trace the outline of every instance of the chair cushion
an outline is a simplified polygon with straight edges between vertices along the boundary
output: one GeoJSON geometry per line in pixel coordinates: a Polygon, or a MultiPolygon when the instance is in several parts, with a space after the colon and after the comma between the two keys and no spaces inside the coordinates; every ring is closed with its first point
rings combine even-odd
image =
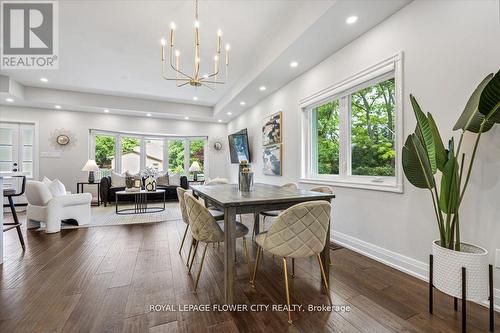
{"type": "Polygon", "coordinates": [[[53,197],[57,197],[67,195],[66,189],[64,185],[59,179],[55,179],[51,181],[47,178],[45,177],[42,182],[47,186],[53,197]]]}
{"type": "Polygon", "coordinates": [[[3,194],[4,196],[15,195],[16,192],[14,188],[6,188],[4,189],[3,190],[3,194]]]}
{"type": "Polygon", "coordinates": [[[47,185],[42,182],[36,181],[27,181],[26,186],[26,190],[25,194],[27,200],[30,205],[39,206],[46,206],[53,197],[47,185]]]}
{"type": "Polygon", "coordinates": [[[172,186],[179,186],[181,185],[180,178],[181,177],[179,173],[169,173],[168,176],[169,185],[172,186]]]}
{"type": "MultiPolygon", "coordinates": [[[[249,229],[244,225],[242,223],[236,222],[235,223],[236,225],[235,238],[240,238],[244,237],[249,233],[249,229]]],[[[217,223],[221,229],[223,232],[224,230],[224,222],[222,221],[217,221],[217,223]]]]}
{"type": "Polygon", "coordinates": [[[161,173],[157,178],[157,186],[169,186],[169,181],[168,172],[164,172],[166,173],[161,173]]]}
{"type": "Polygon", "coordinates": [[[125,182],[126,178],[125,174],[128,172],[126,172],[123,174],[115,173],[117,172],[112,171],[111,174],[111,186],[114,187],[121,187],[125,188],[126,184],[125,182]]]}
{"type": "Polygon", "coordinates": [[[329,223],[331,207],[330,203],[323,201],[315,201],[298,204],[286,210],[277,217],[267,232],[265,236],[258,237],[262,248],[278,256],[283,257],[299,258],[308,257],[320,253],[324,248],[327,237],[327,232],[329,223]]]}

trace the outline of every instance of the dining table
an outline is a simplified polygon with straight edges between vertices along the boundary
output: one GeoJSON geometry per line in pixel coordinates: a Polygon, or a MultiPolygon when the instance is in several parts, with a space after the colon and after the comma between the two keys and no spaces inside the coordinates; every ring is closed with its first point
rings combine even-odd
{"type": "MultiPolygon", "coordinates": [[[[237,184],[192,185],[190,186],[194,196],[203,200],[207,206],[212,206],[224,213],[224,256],[223,260],[224,264],[224,298],[225,304],[234,304],[235,264],[235,250],[236,246],[235,231],[236,216],[239,214],[254,214],[254,226],[255,234],[259,233],[260,212],[269,211],[277,211],[284,210],[299,203],[320,200],[325,200],[329,202],[336,197],[334,194],[315,192],[302,189],[292,189],[274,185],[259,183],[255,183],[251,191],[240,191],[237,184]]],[[[326,279],[329,280],[329,239],[327,238],[324,249],[321,254],[321,258],[325,272],[326,279]]],[[[329,222],[327,235],[330,235],[330,224],[329,222]]]]}

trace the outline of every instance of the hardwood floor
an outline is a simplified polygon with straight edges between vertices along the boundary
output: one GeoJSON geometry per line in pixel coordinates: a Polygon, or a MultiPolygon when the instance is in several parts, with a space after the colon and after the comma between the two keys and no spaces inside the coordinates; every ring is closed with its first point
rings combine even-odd
{"type": "MultiPolygon", "coordinates": [[[[333,304],[349,306],[350,312],[293,312],[294,325],[289,328],[286,312],[192,312],[150,311],[150,305],[217,304],[222,302],[223,278],[222,246],[209,247],[197,295],[191,292],[194,278],[187,275],[185,263],[189,246],[184,247],[182,257],[177,253],[185,226],[181,221],[160,223],[67,230],[49,235],[34,231],[26,232],[27,250],[23,255],[15,230],[4,233],[4,263],[0,270],[0,332],[251,332],[456,332],[460,331],[460,311],[453,311],[453,299],[436,291],[434,316],[427,313],[427,284],[421,281],[346,249],[332,250],[331,284],[333,304]]],[[[237,270],[235,298],[237,304],[285,304],[282,261],[265,253],[259,270],[255,289],[250,286],[247,266],[244,261],[244,255],[240,239],[237,243],[237,270]]],[[[314,257],[309,260],[296,260],[296,277],[290,280],[291,302],[298,304],[328,304],[327,297],[320,293],[319,268],[314,257]]],[[[468,332],[488,332],[488,309],[468,302],[468,332]]],[[[500,315],[496,313],[496,331],[500,331],[500,315]]],[[[252,246],[251,257],[255,259],[256,247],[252,246]]],[[[195,260],[194,271],[198,268],[195,260]]]]}

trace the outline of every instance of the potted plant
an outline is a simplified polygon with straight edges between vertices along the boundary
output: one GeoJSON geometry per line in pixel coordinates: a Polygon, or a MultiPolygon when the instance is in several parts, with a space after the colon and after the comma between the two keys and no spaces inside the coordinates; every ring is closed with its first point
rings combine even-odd
{"type": "Polygon", "coordinates": [[[424,114],[414,96],[410,95],[410,100],[417,122],[415,132],[409,135],[402,150],[402,161],[404,173],[409,182],[417,187],[429,190],[431,196],[440,238],[433,242],[433,285],[440,290],[454,297],[462,298],[462,267],[466,268],[467,276],[473,276],[474,281],[468,281],[466,299],[480,301],[488,298],[488,272],[487,251],[479,246],[461,242],[460,231],[460,209],[470,178],[482,134],[490,130],[495,124],[500,123],[500,72],[490,74],[479,84],[470,97],[453,130],[460,130],[457,146],[453,137],[449,139],[447,147],[443,144],[440,133],[431,113],[424,114]],[[467,132],[475,134],[475,143],[470,156],[461,151],[463,139],[467,132]],[[441,174],[440,182],[435,177],[439,170],[441,174]]]}
{"type": "Polygon", "coordinates": [[[145,169],[141,171],[141,175],[144,179],[144,186],[146,191],[150,191],[151,192],[156,191],[156,179],[158,175],[158,172],[156,168],[152,167],[146,167],[145,169]]]}

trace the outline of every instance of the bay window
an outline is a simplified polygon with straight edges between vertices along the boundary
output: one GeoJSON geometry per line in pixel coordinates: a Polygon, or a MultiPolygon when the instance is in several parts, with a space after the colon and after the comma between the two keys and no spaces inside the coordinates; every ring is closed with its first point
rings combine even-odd
{"type": "Polygon", "coordinates": [[[152,167],[161,172],[167,171],[174,173],[186,174],[191,162],[195,159],[206,169],[206,148],[207,137],[187,137],[155,135],[97,130],[90,130],[90,149],[89,156],[95,160],[100,169],[98,173],[101,177],[108,175],[112,170],[119,173],[128,172],[132,174],[137,174],[146,167],[152,167]]]}
{"type": "Polygon", "coordinates": [[[301,101],[303,128],[303,159],[301,181],[311,183],[327,183],[333,185],[398,192],[402,192],[402,178],[400,152],[402,145],[402,110],[401,65],[402,54],[398,54],[358,74],[301,101]]]}

